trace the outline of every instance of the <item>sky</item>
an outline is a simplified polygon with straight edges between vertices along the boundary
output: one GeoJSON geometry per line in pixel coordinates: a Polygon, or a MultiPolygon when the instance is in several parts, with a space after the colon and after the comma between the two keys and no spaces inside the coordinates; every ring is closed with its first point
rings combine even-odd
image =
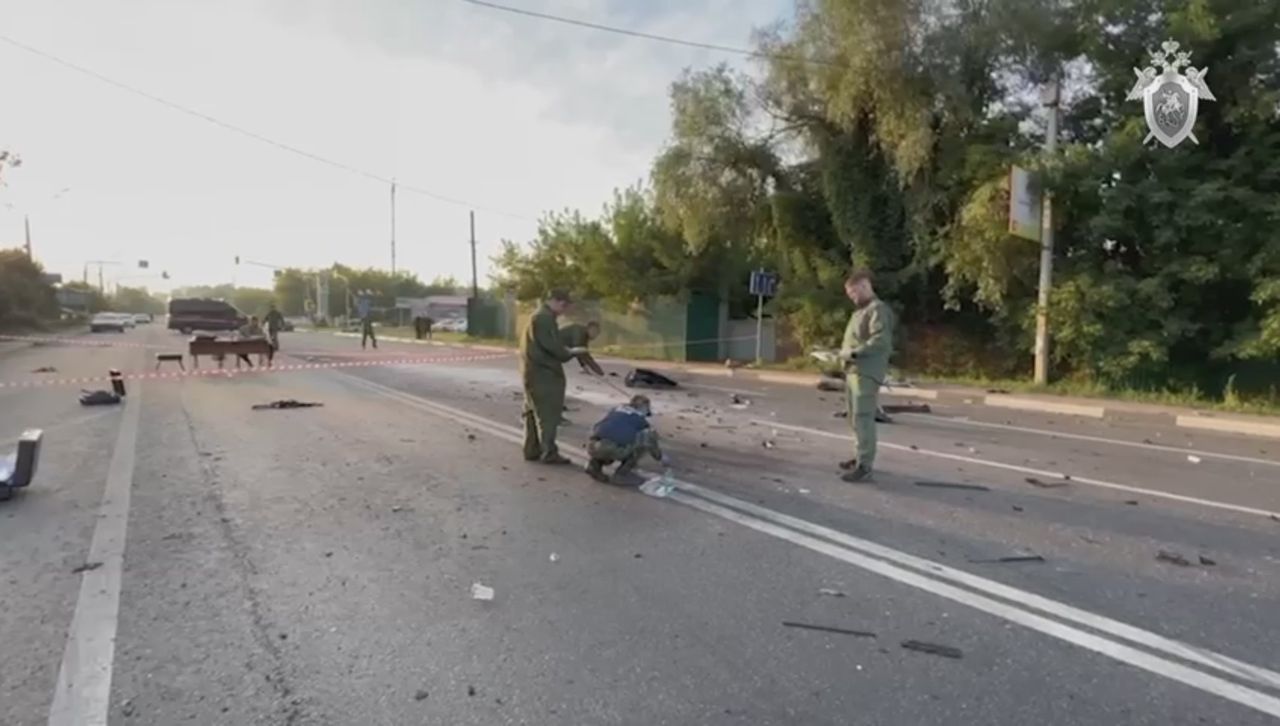
{"type": "MultiPolygon", "coordinates": [[[[323,157],[349,169],[315,161],[179,111],[0,41],[0,147],[21,154],[23,166],[5,172],[0,194],[0,249],[22,244],[24,217],[30,218],[33,254],[49,271],[96,282],[99,259],[107,282],[161,289],[196,284],[271,285],[270,265],[316,267],[338,262],[357,267],[391,268],[390,186],[380,179],[396,178],[396,267],[428,281],[441,274],[471,280],[468,212],[474,209],[481,285],[501,239],[529,241],[543,212],[570,208],[598,214],[615,189],[642,182],[668,136],[668,89],[684,68],[726,63],[750,69],[750,59],[636,39],[504,13],[452,0],[0,0],[0,35],[118,82],[277,142],[323,157]]],[[[753,29],[775,23],[791,10],[791,0],[500,0],[508,5],[709,43],[749,47],[753,29]]]]}

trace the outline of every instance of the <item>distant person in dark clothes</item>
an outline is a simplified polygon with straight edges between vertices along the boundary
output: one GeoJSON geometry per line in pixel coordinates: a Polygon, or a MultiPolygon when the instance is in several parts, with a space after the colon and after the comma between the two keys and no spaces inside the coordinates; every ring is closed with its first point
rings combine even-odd
{"type": "Polygon", "coordinates": [[[285,321],[283,316],[273,302],[263,321],[268,338],[274,350],[279,350],[279,339],[278,334],[283,329],[285,321]]]}
{"type": "Polygon", "coordinates": [[[362,349],[366,349],[369,341],[372,341],[374,349],[378,348],[372,317],[371,304],[369,298],[361,296],[357,301],[357,309],[359,317],[361,321],[362,341],[362,349]]]}
{"type": "Polygon", "coordinates": [[[634,469],[642,456],[647,453],[668,468],[670,460],[661,450],[657,434],[648,421],[651,411],[649,399],[642,395],[636,395],[625,405],[612,409],[593,428],[587,449],[590,459],[585,471],[593,478],[603,483],[616,483],[626,485],[638,485],[634,469]],[[611,479],[604,471],[604,467],[616,461],[618,466],[611,479]]]}

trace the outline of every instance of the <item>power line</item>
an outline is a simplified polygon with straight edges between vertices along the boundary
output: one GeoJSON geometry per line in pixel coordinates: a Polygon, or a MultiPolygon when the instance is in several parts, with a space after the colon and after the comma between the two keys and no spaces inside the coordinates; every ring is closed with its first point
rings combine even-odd
{"type": "MultiPolygon", "coordinates": [[[[271,138],[177,103],[114,79],[90,69],[20,42],[0,33],[0,41],[116,88],[254,140],[331,167],[388,185],[392,184],[392,179],[348,164],[331,159],[271,138]]],[[[528,216],[487,208],[462,200],[438,194],[412,185],[398,184],[398,188],[446,203],[527,221],[537,221],[528,216]]]]}
{"type": "Polygon", "coordinates": [[[616,34],[670,44],[745,56],[760,59],[773,59],[820,65],[835,65],[826,61],[802,57],[690,40],[612,26],[551,14],[503,5],[483,0],[461,0],[463,2],[477,6],[538,19],[616,34]]]}

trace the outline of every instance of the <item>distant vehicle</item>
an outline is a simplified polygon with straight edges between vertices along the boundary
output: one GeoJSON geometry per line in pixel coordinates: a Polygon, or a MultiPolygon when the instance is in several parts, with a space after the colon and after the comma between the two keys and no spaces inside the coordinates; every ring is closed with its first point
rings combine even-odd
{"type": "Polygon", "coordinates": [[[112,313],[120,318],[126,328],[133,329],[131,328],[136,328],[136,323],[132,314],[124,313],[112,313]]]}
{"type": "Polygon", "coordinates": [[[148,324],[153,322],[153,316],[150,314],[144,313],[134,314],[133,319],[136,324],[148,324]]]}
{"type": "Polygon", "coordinates": [[[126,325],[125,316],[117,313],[105,312],[94,314],[90,321],[90,332],[95,333],[109,331],[124,333],[126,329],[126,325]]]}
{"type": "Polygon", "coordinates": [[[167,327],[187,335],[195,331],[225,331],[236,330],[247,322],[247,317],[229,303],[221,300],[194,298],[181,298],[170,301],[167,327]]]}
{"type": "Polygon", "coordinates": [[[446,332],[466,333],[467,329],[467,322],[465,318],[457,317],[459,318],[451,318],[440,321],[433,326],[435,330],[446,332]]]}

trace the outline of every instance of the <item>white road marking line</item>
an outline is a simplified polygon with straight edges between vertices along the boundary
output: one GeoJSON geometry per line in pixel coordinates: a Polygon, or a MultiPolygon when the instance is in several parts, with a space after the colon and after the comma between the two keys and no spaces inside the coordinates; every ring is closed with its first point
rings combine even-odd
{"type": "Polygon", "coordinates": [[[1011,425],[960,419],[936,415],[903,413],[894,415],[904,418],[956,426],[968,426],[1020,432],[1057,438],[1091,442],[1118,446],[1170,452],[1183,455],[1193,454],[1207,458],[1213,458],[1269,466],[1280,467],[1280,461],[1246,456],[1227,454],[1160,444],[1127,441],[1095,436],[1023,427],[1011,425]]]}
{"type": "Polygon", "coordinates": [[[1019,608],[933,579],[835,545],[677,491],[670,498],[704,512],[839,560],[898,582],[950,600],[1125,663],[1271,715],[1280,717],[1280,699],[1187,666],[1019,608]]]}
{"type": "Polygon", "coordinates": [[[82,574],[81,585],[50,709],[48,726],[107,726],[112,674],[128,516],[141,407],[142,384],[133,386],[128,396],[108,471],[101,505],[86,562],[100,562],[102,566],[82,574]]]}
{"type": "Polygon", "coordinates": [[[948,580],[991,596],[1005,599],[1022,607],[1036,610],[1156,650],[1221,671],[1226,674],[1280,690],[1280,673],[1238,660],[1139,628],[974,574],[919,557],[773,510],[695,484],[680,482],[680,489],[713,502],[806,534],[827,539],[846,548],[889,561],[896,565],[914,569],[936,578],[948,580]]]}
{"type": "MultiPolygon", "coordinates": [[[[1072,474],[1069,479],[1073,483],[1120,491],[1229,511],[1280,519],[1280,512],[1194,497],[1079,476],[1072,474]]],[[[879,447],[918,455],[944,459],[1049,478],[1063,478],[1063,472],[1054,472],[1018,465],[885,442],[880,442],[879,447]]],[[[853,441],[851,436],[808,427],[782,423],[770,420],[754,419],[754,424],[806,433],[843,441],[853,441]]]]}
{"type": "MultiPolygon", "coordinates": [[[[1243,679],[1280,688],[1279,673],[1169,638],[1024,591],[730,497],[694,484],[680,481],[673,500],[780,538],[934,594],[938,595],[1141,668],[1272,715],[1280,716],[1279,699],[1167,659],[1058,622],[1019,607],[1033,608],[1200,664],[1243,679]],[[945,583],[946,579],[1012,601],[1007,603],[945,583]],[[897,565],[901,564],[919,571],[913,572],[897,565]]],[[[519,429],[351,375],[352,380],[384,396],[476,428],[504,440],[519,444],[522,440],[519,429]]],[[[583,454],[567,450],[566,455],[582,462],[583,454]]]]}
{"type": "Polygon", "coordinates": [[[685,387],[702,389],[751,397],[760,398],[767,398],[769,394],[762,391],[754,390],[738,389],[704,384],[698,383],[684,382],[680,384],[685,387]]]}

